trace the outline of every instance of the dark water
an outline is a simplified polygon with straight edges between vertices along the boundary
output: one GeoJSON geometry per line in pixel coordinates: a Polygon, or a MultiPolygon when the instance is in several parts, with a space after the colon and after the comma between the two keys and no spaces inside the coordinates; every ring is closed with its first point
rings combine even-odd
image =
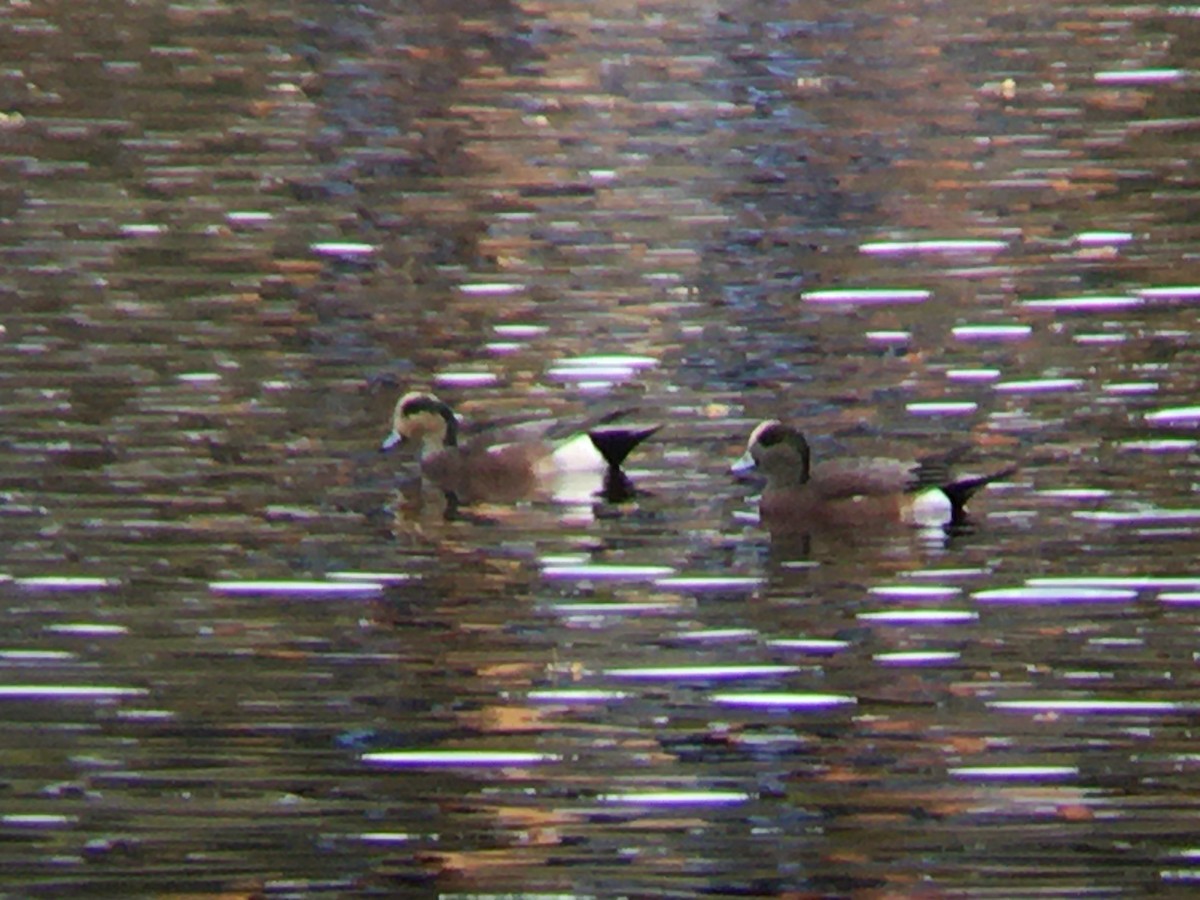
{"type": "Polygon", "coordinates": [[[1186,895],[1200,877],[1197,629],[1200,600],[1197,405],[1196,12],[1191,6],[1022,3],[446,4],[50,4],[32,0],[0,15],[0,597],[0,881],[6,894],[199,892],[249,895],[883,896],[1186,895]],[[641,494],[632,504],[542,503],[447,512],[407,460],[375,452],[398,394],[431,386],[471,419],[582,416],[601,405],[631,405],[666,426],[631,462],[641,494]],[[1019,462],[1020,473],[977,498],[973,527],[949,540],[888,532],[774,548],[753,520],[753,489],[726,474],[754,423],[770,415],[801,421],[819,453],[914,453],[967,444],[976,471],[1019,462]]]}

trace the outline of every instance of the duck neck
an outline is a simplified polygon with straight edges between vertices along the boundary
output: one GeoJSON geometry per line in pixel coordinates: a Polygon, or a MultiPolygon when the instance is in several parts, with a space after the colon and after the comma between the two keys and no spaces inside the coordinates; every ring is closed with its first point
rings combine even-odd
{"type": "Polygon", "coordinates": [[[806,458],[801,464],[781,469],[773,473],[776,486],[781,487],[798,487],[806,484],[809,480],[810,475],[808,462],[806,458]]]}
{"type": "Polygon", "coordinates": [[[778,459],[777,464],[769,474],[777,487],[794,488],[806,484],[810,479],[810,455],[806,444],[801,444],[795,447],[796,451],[795,457],[778,459]]]}
{"type": "Polygon", "coordinates": [[[430,436],[421,442],[419,453],[419,459],[423,461],[428,461],[433,459],[443,452],[447,444],[437,441],[430,436]]]}

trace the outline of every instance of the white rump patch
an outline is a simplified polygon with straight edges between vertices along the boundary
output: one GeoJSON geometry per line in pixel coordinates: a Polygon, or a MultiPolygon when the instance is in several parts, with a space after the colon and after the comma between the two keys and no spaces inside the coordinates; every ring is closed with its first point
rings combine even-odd
{"type": "Polygon", "coordinates": [[[952,519],[952,505],[950,499],[941,488],[930,488],[916,495],[906,511],[905,523],[922,527],[943,525],[952,519]]]}
{"type": "Polygon", "coordinates": [[[602,472],[607,468],[607,464],[588,435],[584,433],[570,438],[555,448],[551,456],[551,469],[555,472],[602,472]]]}

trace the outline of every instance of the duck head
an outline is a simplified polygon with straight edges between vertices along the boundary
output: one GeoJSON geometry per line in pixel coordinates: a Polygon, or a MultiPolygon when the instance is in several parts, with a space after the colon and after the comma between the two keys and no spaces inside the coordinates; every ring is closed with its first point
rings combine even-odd
{"type": "Polygon", "coordinates": [[[431,393],[415,391],[406,394],[397,402],[393,415],[393,429],[381,444],[381,451],[389,450],[402,443],[411,443],[417,445],[421,457],[427,457],[457,445],[458,423],[453,410],[431,393]]]}
{"type": "Polygon", "coordinates": [[[810,451],[808,443],[800,431],[775,419],[761,422],[751,433],[745,453],[731,467],[731,472],[740,475],[757,472],[776,482],[803,484],[809,480],[810,468],[810,451]]]}

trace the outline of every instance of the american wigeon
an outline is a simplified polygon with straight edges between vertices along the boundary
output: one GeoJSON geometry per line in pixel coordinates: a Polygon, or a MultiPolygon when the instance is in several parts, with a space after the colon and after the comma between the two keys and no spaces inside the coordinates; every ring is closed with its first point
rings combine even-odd
{"type": "Polygon", "coordinates": [[[745,453],[732,467],[735,474],[757,471],[767,479],[760,501],[760,520],[774,534],[808,532],[823,529],[867,528],[891,522],[918,526],[955,525],[964,521],[966,501],[979,489],[1016,471],[1016,465],[983,476],[955,479],[949,475],[948,466],[960,453],[912,461],[871,458],[827,461],[812,467],[809,444],[799,430],[777,420],[765,420],[753,430],[745,453]]]}
{"type": "Polygon", "coordinates": [[[505,503],[542,496],[555,498],[569,481],[568,494],[577,496],[583,484],[613,501],[627,499],[634,490],[620,467],[633,448],[660,429],[659,425],[635,428],[609,424],[623,413],[608,414],[583,430],[556,441],[546,437],[553,424],[538,422],[516,428],[506,435],[494,432],[462,442],[459,421],[451,407],[429,392],[412,391],[400,398],[394,409],[392,430],[382,443],[381,450],[389,450],[404,443],[416,446],[423,475],[460,503],[488,502],[505,503]]]}

